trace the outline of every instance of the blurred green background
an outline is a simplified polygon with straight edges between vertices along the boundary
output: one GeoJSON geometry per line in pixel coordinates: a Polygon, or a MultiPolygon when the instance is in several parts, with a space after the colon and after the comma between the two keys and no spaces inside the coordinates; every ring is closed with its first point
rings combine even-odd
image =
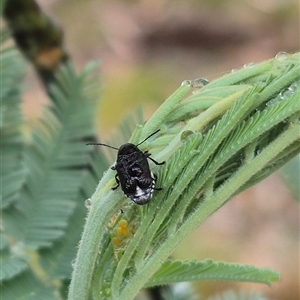
{"type": "MultiPolygon", "coordinates": [[[[257,62],[274,57],[279,51],[294,52],[299,51],[299,2],[295,0],[231,0],[221,1],[211,0],[187,1],[153,0],[110,1],[92,0],[79,1],[63,0],[38,0],[39,5],[64,29],[66,45],[77,69],[81,69],[89,60],[99,60],[102,79],[102,93],[97,114],[100,139],[108,139],[126,113],[142,106],[146,120],[155,110],[180,84],[183,80],[204,77],[211,80],[251,62],[257,62]]],[[[262,285],[243,283],[239,284],[226,282],[222,283],[208,282],[195,284],[195,288],[204,299],[228,289],[243,290],[247,292],[258,291],[271,299],[286,300],[299,300],[299,210],[297,201],[277,173],[231,200],[179,246],[175,254],[176,258],[189,258],[222,260],[272,268],[282,273],[282,280],[270,288],[262,285]]],[[[29,124],[34,124],[41,112],[41,106],[47,102],[47,98],[32,69],[28,68],[28,75],[25,86],[24,109],[29,124]]],[[[291,177],[299,177],[299,160],[294,160],[291,177]]]]}

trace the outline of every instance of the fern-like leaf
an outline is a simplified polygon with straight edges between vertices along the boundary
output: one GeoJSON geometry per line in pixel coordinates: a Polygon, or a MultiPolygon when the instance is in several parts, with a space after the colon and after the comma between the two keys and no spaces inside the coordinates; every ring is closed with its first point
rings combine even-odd
{"type": "Polygon", "coordinates": [[[167,260],[153,276],[146,285],[147,287],[151,286],[168,284],[185,281],[217,280],[222,281],[239,281],[264,283],[268,285],[275,281],[279,281],[280,277],[278,273],[272,270],[265,268],[259,268],[248,265],[243,265],[220,262],[215,262],[211,260],[200,261],[177,261],[167,260]]]}
{"type": "Polygon", "coordinates": [[[1,287],[1,298],[11,300],[22,300],[26,299],[35,300],[49,300],[58,299],[57,294],[56,287],[52,286],[48,283],[41,282],[31,271],[27,271],[7,282],[3,283],[1,287]]]}
{"type": "Polygon", "coordinates": [[[150,141],[141,145],[141,150],[149,150],[157,161],[167,161],[163,167],[150,167],[154,172],[159,168],[157,185],[164,188],[153,195],[150,203],[138,209],[133,205],[121,206],[126,200],[120,191],[111,191],[115,174],[111,171],[106,172],[91,199],[91,206],[77,256],[69,293],[69,299],[87,299],[90,291],[80,286],[90,287],[93,277],[90,271],[96,265],[93,287],[94,293],[115,299],[132,299],[140,289],[153,284],[165,284],[176,281],[202,279],[197,275],[202,274],[204,279],[254,281],[268,283],[278,280],[278,273],[265,269],[258,269],[254,267],[212,262],[179,264],[165,263],[171,268],[166,274],[162,274],[161,264],[168,259],[179,242],[237,193],[269,174],[299,152],[299,108],[296,101],[299,96],[299,54],[274,59],[227,75],[220,79],[208,84],[188,98],[186,104],[183,98],[193,85],[192,81],[185,81],[144,125],[137,126],[130,141],[137,143],[160,127],[161,131],[150,141]],[[118,224],[117,219],[122,217],[127,222],[130,234],[121,246],[115,245],[112,239],[110,247],[102,248],[107,234],[105,224],[109,223],[108,232],[113,238],[118,236],[118,224]],[[215,88],[216,97],[201,106],[201,99],[207,100],[207,92],[215,88]],[[294,89],[290,94],[285,92],[293,85],[294,89]],[[184,104],[192,106],[180,112],[184,104]],[[233,86],[230,94],[224,87],[233,86]],[[160,277],[161,282],[148,283],[160,277]],[[96,255],[100,251],[99,259],[96,264],[96,255]],[[109,253],[111,246],[116,253],[109,253]],[[224,89],[227,95],[221,96],[224,89]],[[124,212],[120,217],[120,208],[124,212]]]}
{"type": "Polygon", "coordinates": [[[17,275],[23,271],[27,268],[26,256],[21,254],[17,252],[19,251],[13,251],[10,247],[7,236],[1,233],[0,236],[1,245],[0,252],[0,261],[1,269],[0,278],[0,282],[8,280],[17,275]]]}
{"type": "Polygon", "coordinates": [[[18,199],[17,207],[12,207],[4,213],[4,217],[8,232],[18,240],[23,241],[27,247],[35,249],[44,246],[50,246],[55,240],[63,235],[69,219],[76,206],[75,200],[81,187],[81,183],[86,175],[86,168],[92,149],[86,146],[85,142],[94,136],[94,122],[92,117],[96,103],[96,98],[93,92],[96,82],[86,78],[92,71],[90,66],[82,75],[78,76],[70,65],[66,65],[58,75],[57,84],[52,86],[51,93],[54,104],[45,110],[45,117],[40,126],[34,130],[30,144],[24,151],[24,166],[29,172],[23,187],[20,191],[21,199],[18,199]]]}
{"type": "MultiPolygon", "coordinates": [[[[0,53],[1,61],[0,75],[1,81],[1,104],[0,108],[1,114],[1,144],[0,148],[1,154],[1,199],[0,204],[1,208],[7,207],[20,196],[20,188],[24,181],[26,172],[22,162],[23,150],[24,150],[21,132],[23,119],[20,107],[20,85],[16,85],[16,82],[20,81],[21,73],[23,62],[14,49],[1,45],[1,49],[0,53]]],[[[1,31],[1,36],[5,35],[5,33],[1,31]]],[[[2,41],[3,43],[6,39],[4,37],[2,41]]]]}
{"type": "Polygon", "coordinates": [[[49,277],[54,280],[57,279],[64,279],[69,280],[72,272],[72,262],[74,259],[76,254],[77,248],[87,212],[88,212],[88,198],[95,189],[98,182],[98,179],[108,167],[108,163],[100,147],[95,149],[92,154],[92,163],[90,167],[89,172],[82,183],[82,186],[78,194],[76,201],[77,204],[75,209],[68,221],[68,226],[66,227],[64,236],[54,242],[53,247],[40,250],[41,261],[41,265],[49,277]]]}
{"type": "Polygon", "coordinates": [[[53,85],[50,89],[54,105],[47,109],[43,121],[44,128],[40,127],[34,131],[31,144],[25,151],[25,166],[31,170],[26,183],[22,192],[22,200],[19,204],[19,209],[25,218],[23,226],[22,238],[27,247],[35,249],[44,246],[50,246],[54,240],[62,236],[67,225],[68,219],[75,209],[75,200],[86,172],[85,168],[90,156],[91,149],[85,146],[85,142],[94,134],[92,116],[95,105],[95,97],[91,97],[87,94],[86,87],[94,83],[86,81],[86,75],[77,76],[71,66],[67,65],[61,71],[57,79],[59,85],[53,85]]]}
{"type": "MultiPolygon", "coordinates": [[[[13,207],[21,195],[20,191],[21,187],[25,181],[26,171],[23,164],[24,147],[22,133],[23,120],[20,105],[20,94],[21,86],[15,83],[19,81],[22,74],[22,67],[24,64],[17,52],[7,44],[8,33],[1,31],[1,48],[0,52],[1,62],[0,74],[1,82],[0,105],[1,117],[1,144],[0,148],[1,172],[1,194],[0,204],[2,216],[10,214],[11,210],[15,210],[13,207]]],[[[27,255],[22,251],[21,247],[14,247],[10,242],[10,226],[2,220],[3,229],[0,235],[1,245],[0,253],[1,269],[0,281],[6,281],[18,275],[27,269],[27,255]]],[[[11,224],[15,224],[11,218],[11,224]]]]}

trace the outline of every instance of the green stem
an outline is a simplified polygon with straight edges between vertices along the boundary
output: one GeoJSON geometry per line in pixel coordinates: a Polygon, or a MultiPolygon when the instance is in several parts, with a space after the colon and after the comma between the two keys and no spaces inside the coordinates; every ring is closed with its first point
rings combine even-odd
{"type": "Polygon", "coordinates": [[[260,74],[264,74],[270,70],[274,64],[274,60],[272,59],[270,60],[254,66],[256,67],[247,67],[243,69],[241,69],[236,72],[229,73],[222,77],[209,83],[209,87],[208,85],[203,87],[203,90],[207,89],[205,88],[210,88],[224,86],[228,86],[240,83],[249,80],[251,78],[259,76],[260,74]]]}
{"type": "Polygon", "coordinates": [[[88,299],[92,278],[93,271],[95,263],[99,250],[101,241],[106,231],[106,227],[112,215],[118,211],[119,207],[116,203],[118,196],[110,192],[99,201],[95,199],[99,199],[97,191],[92,198],[92,202],[78,250],[71,281],[68,298],[70,300],[81,300],[88,299]]]}
{"type": "Polygon", "coordinates": [[[101,292],[103,291],[103,286],[105,283],[105,274],[104,270],[108,269],[107,264],[111,263],[114,259],[113,257],[114,253],[114,250],[111,241],[111,237],[107,234],[103,240],[102,238],[101,245],[101,251],[98,256],[97,261],[99,261],[99,263],[93,274],[92,285],[91,287],[92,291],[93,299],[98,300],[102,299],[103,296],[101,292]]]}

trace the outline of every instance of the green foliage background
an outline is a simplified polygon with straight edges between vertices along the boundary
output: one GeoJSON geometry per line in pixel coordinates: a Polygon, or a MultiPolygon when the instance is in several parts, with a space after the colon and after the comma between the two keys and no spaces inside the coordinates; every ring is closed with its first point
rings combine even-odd
{"type": "MultiPolygon", "coordinates": [[[[269,284],[279,278],[279,274],[271,270],[207,260],[202,262],[166,260],[180,240],[232,196],[263,179],[299,152],[299,140],[294,133],[299,123],[299,54],[290,56],[283,53],[271,61],[230,74],[198,90],[195,80],[186,82],[170,97],[144,126],[137,126],[131,141],[137,142],[161,127],[161,136],[146,145],[158,161],[167,160],[167,165],[159,170],[159,185],[164,186],[163,192],[154,196],[150,205],[141,209],[129,204],[120,191],[110,196],[114,175],[112,171],[106,173],[91,200],[88,221],[93,219],[95,227],[86,226],[80,248],[86,247],[85,258],[80,253],[74,261],[87,211],[82,201],[92,195],[99,180],[109,167],[107,160],[100,147],[96,148],[88,147],[84,143],[94,140],[96,135],[94,120],[98,97],[99,81],[93,74],[96,64],[90,64],[78,75],[70,63],[64,64],[49,89],[51,104],[45,108],[42,119],[28,139],[23,131],[24,123],[20,107],[22,88],[21,82],[24,70],[24,63],[19,54],[8,42],[9,34],[2,32],[1,41],[1,198],[1,296],[5,299],[55,299],[66,298],[73,268],[75,268],[71,293],[80,299],[88,298],[90,285],[95,299],[116,295],[129,300],[143,287],[193,280],[230,280],[262,282],[269,284]],[[123,217],[127,218],[130,224],[137,224],[135,235],[128,240],[124,249],[115,249],[111,242],[117,225],[117,221],[106,228],[107,220],[114,217],[118,220],[123,217]],[[261,156],[263,168],[259,169],[233,189],[226,189],[226,185],[238,176],[261,156]],[[265,149],[277,151],[275,144],[282,137],[281,149],[269,161],[265,149]],[[140,270],[150,276],[140,284],[140,270]],[[284,139],[285,133],[293,130],[292,141],[284,139]],[[91,239],[96,244],[84,243],[87,231],[91,239]],[[91,257],[89,251],[100,252],[99,257],[91,257]],[[83,270],[86,261],[90,261],[92,268],[83,270]],[[141,238],[145,239],[142,247],[135,251],[141,238]],[[189,89],[195,92],[182,101],[189,89]],[[120,208],[126,207],[124,216],[119,216],[120,208]],[[223,189],[226,195],[216,196],[223,189]],[[210,198],[215,200],[210,210],[210,198]],[[158,210],[154,203],[162,203],[158,210]],[[161,254],[161,247],[165,245],[165,252],[161,254]],[[95,236],[99,229],[102,235],[95,236]],[[153,251],[149,257],[148,248],[153,251]],[[171,207],[175,208],[169,216],[171,207]],[[109,270],[117,271],[113,275],[109,270]]],[[[130,137],[136,121],[126,123],[122,136],[130,137]]],[[[137,123],[142,123],[142,117],[137,117],[137,123]]]]}
{"type": "Polygon", "coordinates": [[[71,262],[74,258],[87,211],[83,202],[93,191],[99,178],[108,165],[100,149],[91,149],[84,144],[95,136],[94,113],[97,103],[99,80],[90,76],[96,65],[90,65],[78,76],[71,65],[65,65],[57,78],[59,83],[50,88],[54,96],[51,106],[45,108],[43,118],[38,127],[34,129],[29,140],[23,133],[23,120],[20,106],[22,84],[15,84],[21,81],[25,64],[19,53],[13,48],[5,46],[7,34],[2,34],[1,67],[1,107],[2,117],[1,140],[1,196],[2,222],[1,245],[1,296],[5,299],[17,299],[22,296],[31,299],[57,299],[57,291],[66,292],[72,269],[71,262]]]}

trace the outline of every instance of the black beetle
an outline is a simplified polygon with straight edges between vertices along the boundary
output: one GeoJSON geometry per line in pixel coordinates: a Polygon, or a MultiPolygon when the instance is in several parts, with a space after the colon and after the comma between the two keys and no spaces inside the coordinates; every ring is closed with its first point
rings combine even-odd
{"type": "Polygon", "coordinates": [[[161,165],[166,162],[159,163],[149,156],[152,155],[147,151],[143,152],[137,147],[161,130],[159,129],[150,135],[137,145],[131,143],[127,143],[118,148],[106,144],[98,143],[90,143],[86,145],[102,145],[113,149],[118,150],[116,165],[110,168],[117,171],[115,178],[117,183],[117,185],[111,189],[116,190],[120,185],[123,192],[128,197],[137,204],[142,205],[147,204],[151,200],[154,190],[161,190],[161,188],[155,188],[156,177],[150,170],[148,160],[149,159],[157,165],[161,165]]]}

